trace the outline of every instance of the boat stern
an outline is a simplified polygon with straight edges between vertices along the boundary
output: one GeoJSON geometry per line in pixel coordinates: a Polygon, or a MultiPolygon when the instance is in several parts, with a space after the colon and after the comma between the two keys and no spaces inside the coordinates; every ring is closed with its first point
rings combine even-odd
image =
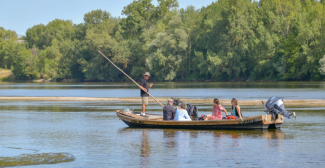
{"type": "Polygon", "coordinates": [[[267,129],[277,129],[281,127],[285,117],[282,115],[280,114],[276,115],[268,114],[266,115],[262,115],[262,122],[263,126],[267,127],[267,129]]]}

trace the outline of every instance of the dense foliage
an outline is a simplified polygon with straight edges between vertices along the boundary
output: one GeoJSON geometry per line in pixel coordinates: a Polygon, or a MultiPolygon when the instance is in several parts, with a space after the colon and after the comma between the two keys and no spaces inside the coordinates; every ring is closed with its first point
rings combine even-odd
{"type": "Polygon", "coordinates": [[[153,81],[199,80],[215,80],[219,81],[238,80],[325,80],[325,0],[262,0],[256,2],[249,0],[219,0],[206,7],[199,9],[189,6],[185,9],[179,9],[177,0],[158,0],[158,6],[154,6],[150,0],[137,0],[123,8],[122,14],[126,17],[120,18],[113,17],[108,11],[96,10],[84,14],[84,23],[74,24],[68,20],[53,20],[46,25],[40,24],[28,29],[24,38],[26,43],[17,43],[17,34],[13,31],[0,27],[0,68],[12,69],[17,79],[51,78],[60,80],[70,78],[82,80],[119,81],[127,79],[106,60],[97,51],[101,51],[134,78],[140,78],[145,71],[151,71],[153,81]]]}

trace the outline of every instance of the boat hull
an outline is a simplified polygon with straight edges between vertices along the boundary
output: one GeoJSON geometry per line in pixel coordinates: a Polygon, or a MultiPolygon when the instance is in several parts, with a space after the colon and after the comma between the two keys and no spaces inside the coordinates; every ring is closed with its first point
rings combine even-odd
{"type": "Polygon", "coordinates": [[[250,130],[268,129],[269,125],[263,125],[261,121],[242,125],[159,125],[143,124],[139,124],[126,121],[123,120],[123,122],[132,128],[164,128],[183,129],[204,129],[223,130],[247,130],[252,129],[250,130]]]}
{"type": "Polygon", "coordinates": [[[134,114],[125,113],[121,110],[117,110],[116,114],[122,121],[130,127],[137,128],[162,128],[185,129],[192,129],[227,130],[252,130],[271,129],[275,129],[280,128],[284,120],[283,116],[279,115],[277,120],[272,120],[272,115],[263,115],[251,117],[247,117],[242,120],[238,119],[234,120],[224,120],[202,121],[163,121],[161,115],[148,115],[148,117],[144,117],[134,114]]]}

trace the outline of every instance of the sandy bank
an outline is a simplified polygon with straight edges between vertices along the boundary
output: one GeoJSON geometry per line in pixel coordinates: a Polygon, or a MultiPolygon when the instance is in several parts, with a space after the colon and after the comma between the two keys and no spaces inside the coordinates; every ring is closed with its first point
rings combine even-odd
{"type": "Polygon", "coordinates": [[[11,70],[3,69],[0,68],[0,81],[9,82],[13,81],[15,78],[15,76],[11,70]]]}
{"type": "MultiPolygon", "coordinates": [[[[0,100],[16,100],[37,101],[111,101],[109,102],[115,101],[124,102],[137,103],[141,103],[141,99],[137,97],[115,98],[108,98],[88,97],[0,97],[0,100]]],[[[325,100],[321,99],[315,99],[317,100],[311,99],[302,100],[290,99],[284,99],[284,102],[286,106],[308,106],[325,107],[325,100]]],[[[262,105],[261,100],[239,100],[240,105],[245,106],[258,106],[262,105]]],[[[181,99],[181,101],[184,101],[190,103],[212,103],[212,99],[181,99]]],[[[222,105],[230,105],[230,99],[221,99],[220,101],[222,105]]],[[[168,98],[160,97],[156,99],[163,104],[165,104],[168,98]]],[[[152,104],[156,102],[151,98],[149,100],[152,104]]],[[[262,100],[265,102],[268,100],[262,100]]]]}

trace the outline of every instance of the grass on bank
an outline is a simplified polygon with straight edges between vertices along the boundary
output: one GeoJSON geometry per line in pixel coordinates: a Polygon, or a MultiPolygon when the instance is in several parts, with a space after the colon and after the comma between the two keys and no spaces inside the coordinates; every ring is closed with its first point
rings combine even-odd
{"type": "Polygon", "coordinates": [[[18,156],[12,157],[0,157],[0,167],[19,166],[35,165],[48,164],[53,164],[65,162],[70,162],[75,160],[75,158],[73,155],[66,153],[44,153],[40,154],[23,154],[18,156]]]}
{"type": "Polygon", "coordinates": [[[7,82],[11,82],[15,80],[15,76],[11,70],[9,69],[0,69],[0,81],[7,82]]]}

